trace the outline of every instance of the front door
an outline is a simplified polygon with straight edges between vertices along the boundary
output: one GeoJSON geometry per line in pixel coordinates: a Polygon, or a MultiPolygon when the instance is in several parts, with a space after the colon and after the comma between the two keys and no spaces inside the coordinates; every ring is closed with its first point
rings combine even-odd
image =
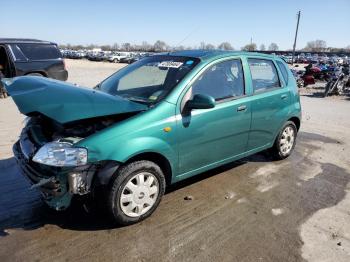
{"type": "Polygon", "coordinates": [[[178,127],[179,155],[179,173],[183,176],[190,175],[197,170],[205,169],[207,167],[227,160],[246,151],[251,118],[251,108],[249,102],[249,98],[245,97],[245,91],[244,78],[241,61],[238,59],[233,59],[215,64],[210,67],[195,80],[185,96],[183,101],[190,99],[196,94],[204,94],[212,96],[216,101],[215,107],[210,109],[194,109],[187,113],[182,113],[187,110],[182,110],[181,117],[177,123],[178,127]]]}

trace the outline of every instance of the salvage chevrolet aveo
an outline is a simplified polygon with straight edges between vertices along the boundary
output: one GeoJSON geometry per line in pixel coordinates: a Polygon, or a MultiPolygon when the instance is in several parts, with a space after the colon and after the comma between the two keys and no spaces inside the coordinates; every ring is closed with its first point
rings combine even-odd
{"type": "Polygon", "coordinates": [[[286,63],[278,57],[252,53],[198,50],[176,52],[147,57],[118,71],[92,89],[79,87],[63,82],[37,77],[19,77],[2,81],[21,112],[27,116],[19,141],[14,146],[14,153],[22,171],[41,192],[46,203],[55,210],[63,210],[70,206],[73,197],[83,197],[95,201],[98,196],[117,223],[127,225],[143,220],[154,212],[164,194],[166,186],[224,164],[267,149],[278,159],[284,159],[290,155],[295,145],[301,118],[301,107],[295,80],[286,63]]]}

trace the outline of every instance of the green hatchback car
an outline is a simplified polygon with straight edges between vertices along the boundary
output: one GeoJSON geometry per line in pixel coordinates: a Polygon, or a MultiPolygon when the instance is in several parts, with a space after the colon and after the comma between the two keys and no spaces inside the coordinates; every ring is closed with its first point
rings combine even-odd
{"type": "Polygon", "coordinates": [[[295,80],[286,63],[278,57],[256,53],[194,50],[160,54],[144,58],[120,70],[103,81],[93,89],[78,87],[64,82],[36,77],[21,77],[3,80],[5,87],[22,113],[27,116],[19,141],[14,146],[14,153],[22,171],[32,182],[32,187],[40,189],[46,204],[57,210],[63,210],[70,206],[73,196],[91,201],[102,200],[117,223],[127,225],[141,221],[152,214],[159,204],[167,186],[174,183],[227,163],[267,149],[279,160],[289,156],[293,150],[301,120],[301,105],[295,80]]]}

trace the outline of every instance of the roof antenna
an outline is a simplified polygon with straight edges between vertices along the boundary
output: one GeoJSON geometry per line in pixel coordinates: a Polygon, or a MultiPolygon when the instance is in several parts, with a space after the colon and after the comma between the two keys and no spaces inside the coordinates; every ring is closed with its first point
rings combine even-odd
{"type": "Polygon", "coordinates": [[[198,30],[200,26],[198,26],[193,30],[183,39],[178,43],[175,45],[174,49],[184,42],[186,40],[194,33],[198,30]]]}

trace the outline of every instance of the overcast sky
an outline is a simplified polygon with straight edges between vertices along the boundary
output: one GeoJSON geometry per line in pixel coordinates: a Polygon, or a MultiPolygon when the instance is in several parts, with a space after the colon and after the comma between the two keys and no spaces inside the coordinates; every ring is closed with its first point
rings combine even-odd
{"type": "Polygon", "coordinates": [[[0,30],[0,37],[18,37],[35,38],[54,41],[60,44],[108,44],[129,42],[135,44],[145,41],[153,44],[157,40],[162,40],[173,46],[180,44],[187,46],[198,45],[202,41],[216,45],[224,41],[230,42],[236,50],[250,42],[251,36],[257,45],[263,44],[267,46],[272,42],[276,42],[281,49],[292,49],[296,23],[296,14],[299,9],[302,13],[297,49],[305,46],[307,41],[319,39],[325,40],[328,46],[337,47],[344,47],[350,45],[350,0],[266,0],[262,1],[256,0],[225,0],[175,0],[171,1],[161,0],[148,0],[114,1],[102,0],[98,1],[68,0],[53,1],[37,0],[0,0],[1,13],[0,30]]]}

